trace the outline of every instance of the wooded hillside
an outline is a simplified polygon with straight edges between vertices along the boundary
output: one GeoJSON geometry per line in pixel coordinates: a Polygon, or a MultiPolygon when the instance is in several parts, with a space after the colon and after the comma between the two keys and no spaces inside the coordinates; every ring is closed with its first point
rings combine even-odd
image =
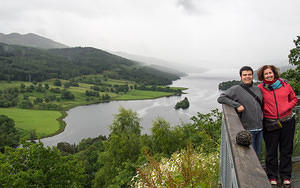
{"type": "Polygon", "coordinates": [[[70,79],[77,76],[95,74],[105,74],[107,77],[117,79],[124,79],[134,81],[143,84],[164,85],[171,84],[173,80],[180,79],[177,75],[160,71],[156,69],[139,65],[135,62],[109,53],[95,48],[87,47],[82,47],[59,49],[52,49],[46,50],[0,43],[0,80],[39,81],[43,81],[52,78],[70,79]]]}

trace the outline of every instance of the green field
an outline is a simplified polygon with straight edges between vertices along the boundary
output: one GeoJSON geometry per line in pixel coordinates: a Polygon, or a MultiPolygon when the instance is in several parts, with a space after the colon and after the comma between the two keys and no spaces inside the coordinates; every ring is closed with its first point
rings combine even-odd
{"type": "MultiPolygon", "coordinates": [[[[40,82],[43,88],[46,83],[49,85],[49,89],[44,90],[43,92],[39,92],[34,89],[31,93],[26,90],[18,93],[18,105],[25,97],[34,105],[29,109],[23,109],[18,106],[11,108],[0,108],[0,114],[6,115],[15,121],[15,126],[23,137],[28,138],[31,131],[35,131],[39,138],[53,135],[63,130],[64,126],[62,121],[57,119],[64,117],[60,111],[60,110],[64,111],[73,107],[83,105],[98,103],[102,102],[100,97],[89,97],[85,94],[87,90],[92,90],[91,87],[94,84],[79,83],[79,87],[73,87],[65,88],[62,86],[54,86],[53,83],[55,79],[50,79],[44,82],[40,82]],[[55,110],[42,110],[39,105],[33,103],[36,98],[44,98],[55,94],[55,97],[60,99],[47,102],[43,101],[42,104],[51,104],[56,105],[60,108],[55,108],[55,110]],[[65,89],[71,92],[76,98],[72,100],[66,99],[61,99],[61,93],[56,93],[50,92],[50,88],[59,88],[61,91],[65,89]]],[[[118,92],[119,93],[109,91],[103,92],[99,92],[100,96],[106,95],[106,94],[110,96],[110,100],[133,100],[152,99],[161,97],[174,95],[176,92],[171,92],[153,91],[133,89],[126,93],[118,92]]],[[[5,81],[0,81],[0,90],[4,91],[7,88],[20,88],[21,83],[27,87],[32,86],[37,87],[38,83],[27,82],[13,81],[9,82],[5,81]]],[[[113,85],[126,85],[133,86],[135,83],[122,80],[108,79],[102,83],[109,84],[113,87],[113,85]]],[[[68,82],[65,80],[60,80],[62,84],[68,82]]],[[[183,90],[186,88],[175,88],[183,90]]]]}
{"type": "Polygon", "coordinates": [[[133,100],[150,99],[157,98],[161,97],[174,95],[174,93],[166,92],[153,91],[137,90],[132,90],[127,93],[123,95],[117,97],[112,99],[119,100],[133,100]]]}
{"type": "Polygon", "coordinates": [[[14,120],[15,122],[15,127],[20,131],[22,135],[28,135],[30,131],[35,130],[38,137],[43,137],[54,134],[59,130],[60,126],[59,121],[56,120],[61,116],[62,116],[61,112],[57,111],[39,110],[22,109],[16,108],[0,108],[0,113],[1,115],[5,115],[14,120]]]}

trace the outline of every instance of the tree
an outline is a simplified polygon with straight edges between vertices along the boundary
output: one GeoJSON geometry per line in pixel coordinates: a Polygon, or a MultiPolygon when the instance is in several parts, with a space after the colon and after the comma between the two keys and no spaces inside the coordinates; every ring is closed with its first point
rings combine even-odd
{"type": "Polygon", "coordinates": [[[29,109],[33,107],[33,106],[32,102],[28,99],[25,99],[21,101],[21,104],[20,102],[18,106],[21,108],[25,109],[29,109]]]}
{"type": "Polygon", "coordinates": [[[76,149],[75,145],[72,145],[67,142],[59,142],[57,145],[57,147],[63,155],[71,154],[75,153],[76,149]]]}
{"type": "Polygon", "coordinates": [[[219,90],[224,90],[222,91],[226,90],[235,85],[237,85],[241,84],[241,81],[239,80],[234,80],[230,81],[226,81],[219,83],[219,87],[218,85],[219,90]]]}
{"type": "Polygon", "coordinates": [[[25,84],[23,83],[21,83],[20,86],[21,89],[25,89],[25,84]]]}
{"type": "Polygon", "coordinates": [[[34,143],[37,138],[36,130],[32,130],[30,131],[29,140],[34,143]]]}
{"type": "Polygon", "coordinates": [[[49,89],[49,85],[46,83],[45,82],[44,86],[47,91],[49,89]]]}
{"type": "Polygon", "coordinates": [[[297,36],[297,40],[294,40],[294,43],[296,47],[290,50],[289,59],[290,64],[297,65],[297,66],[300,65],[300,36],[297,36]]]}
{"type": "Polygon", "coordinates": [[[7,107],[16,106],[18,102],[18,88],[8,88],[3,91],[3,92],[0,96],[0,107],[7,107]]]}
{"type": "Polygon", "coordinates": [[[14,126],[15,126],[13,119],[11,119],[4,115],[0,115],[0,151],[3,152],[5,146],[15,147],[18,146],[19,142],[19,136],[14,126]]]}
{"type": "Polygon", "coordinates": [[[43,99],[39,97],[37,97],[33,100],[35,101],[33,102],[35,105],[43,102],[43,99]]]}
{"type": "Polygon", "coordinates": [[[55,79],[54,83],[52,84],[55,86],[61,86],[62,84],[60,80],[59,79],[55,79]]]}
{"type": "Polygon", "coordinates": [[[170,128],[170,124],[168,122],[161,118],[158,118],[153,124],[153,126],[151,130],[152,132],[152,144],[153,152],[168,155],[166,156],[170,156],[173,152],[175,152],[177,148],[176,139],[170,128]]]}
{"type": "Polygon", "coordinates": [[[220,145],[220,141],[222,118],[222,113],[217,110],[219,109],[214,109],[216,110],[213,110],[209,113],[205,114],[197,113],[197,116],[194,116],[190,119],[193,121],[192,125],[195,131],[196,129],[198,134],[197,136],[199,141],[198,141],[201,145],[203,149],[203,151],[208,153],[218,151],[219,145],[220,145]]]}
{"type": "Polygon", "coordinates": [[[96,138],[90,138],[81,140],[79,144],[75,149],[79,152],[75,154],[75,155],[78,161],[82,161],[84,165],[85,171],[86,176],[87,174],[87,182],[85,186],[86,187],[92,187],[92,183],[95,178],[96,173],[100,167],[98,163],[97,162],[99,154],[99,153],[104,151],[103,139],[104,140],[106,140],[106,137],[101,135],[96,138]]]}
{"type": "Polygon", "coordinates": [[[140,153],[140,139],[139,139],[141,132],[140,120],[137,115],[137,113],[130,110],[126,110],[121,107],[119,113],[115,117],[113,123],[110,128],[111,132],[109,139],[103,143],[105,147],[104,152],[99,154],[98,162],[101,167],[96,174],[94,183],[94,187],[107,187],[110,185],[114,185],[120,187],[124,186],[128,186],[130,181],[132,177],[136,172],[134,166],[134,162],[137,160],[140,153]]]}
{"type": "Polygon", "coordinates": [[[35,144],[31,143],[23,143],[23,147],[15,149],[6,147],[4,154],[0,154],[0,183],[1,187],[71,187],[83,187],[87,178],[84,174],[84,170],[81,162],[76,160],[73,156],[61,156],[61,155],[58,149],[49,147],[45,148],[42,143],[35,144]]]}
{"type": "Polygon", "coordinates": [[[133,110],[127,110],[122,107],[121,107],[119,111],[119,114],[115,115],[115,117],[112,125],[110,126],[111,134],[116,134],[118,135],[126,133],[133,133],[139,136],[140,136],[141,132],[140,119],[137,114],[138,113],[131,111],[133,110]]]}
{"type": "Polygon", "coordinates": [[[101,99],[104,101],[109,101],[110,100],[110,96],[106,93],[105,94],[101,96],[101,99]]]}
{"type": "Polygon", "coordinates": [[[297,96],[298,95],[300,94],[300,81],[299,83],[300,77],[300,36],[297,36],[297,39],[293,41],[296,47],[290,50],[290,54],[288,55],[289,61],[289,63],[296,66],[296,68],[294,69],[290,69],[282,74],[281,76],[289,80],[290,85],[292,86],[297,96]]]}
{"type": "Polygon", "coordinates": [[[61,92],[61,99],[75,100],[74,99],[75,97],[70,91],[64,90],[62,91],[61,92]]]}
{"type": "Polygon", "coordinates": [[[36,86],[36,91],[39,92],[45,92],[45,91],[41,83],[38,83],[37,88],[36,86]]]}

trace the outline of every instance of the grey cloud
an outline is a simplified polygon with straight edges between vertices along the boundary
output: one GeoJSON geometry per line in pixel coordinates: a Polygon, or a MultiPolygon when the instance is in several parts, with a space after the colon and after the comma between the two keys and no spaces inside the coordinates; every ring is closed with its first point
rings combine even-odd
{"type": "Polygon", "coordinates": [[[196,64],[209,61],[209,65],[234,65],[238,66],[242,63],[262,62],[267,59],[286,59],[292,45],[292,41],[300,32],[299,12],[300,0],[286,0],[284,4],[279,0],[246,0],[242,1],[238,0],[134,0],[87,0],[83,1],[79,0],[28,0],[24,1],[16,0],[0,0],[0,33],[9,33],[13,32],[26,33],[32,32],[72,46],[91,46],[106,50],[124,51],[129,53],[155,57],[172,61],[196,64]]]}
{"type": "Polygon", "coordinates": [[[178,2],[177,3],[180,8],[183,8],[183,10],[190,14],[204,14],[208,12],[204,9],[205,8],[199,6],[199,0],[197,4],[195,0],[178,0],[178,2]]]}

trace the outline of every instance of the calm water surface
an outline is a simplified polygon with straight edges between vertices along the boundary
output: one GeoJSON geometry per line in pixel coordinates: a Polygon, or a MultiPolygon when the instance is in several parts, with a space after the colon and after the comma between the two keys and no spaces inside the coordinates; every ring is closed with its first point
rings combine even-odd
{"type": "Polygon", "coordinates": [[[186,94],[179,96],[166,97],[157,99],[149,100],[121,101],[113,101],[108,103],[104,103],[85,106],[76,107],[67,111],[68,115],[64,120],[67,125],[63,133],[47,138],[41,140],[45,145],[50,146],[55,145],[60,142],[79,143],[81,139],[91,137],[96,137],[99,135],[109,135],[110,132],[109,127],[114,119],[114,115],[118,113],[121,106],[126,109],[130,109],[138,113],[138,115],[141,119],[141,124],[143,128],[142,133],[150,134],[153,121],[157,120],[157,117],[161,117],[167,121],[172,125],[179,125],[185,122],[190,122],[190,117],[197,115],[197,112],[203,113],[207,113],[214,109],[222,107],[215,101],[219,95],[218,86],[219,83],[226,80],[239,79],[237,70],[221,70],[208,71],[204,73],[193,73],[174,82],[173,82],[172,86],[186,87],[189,90],[185,90],[186,94]],[[187,110],[175,110],[174,107],[176,103],[185,97],[189,98],[190,106],[187,110]]]}

